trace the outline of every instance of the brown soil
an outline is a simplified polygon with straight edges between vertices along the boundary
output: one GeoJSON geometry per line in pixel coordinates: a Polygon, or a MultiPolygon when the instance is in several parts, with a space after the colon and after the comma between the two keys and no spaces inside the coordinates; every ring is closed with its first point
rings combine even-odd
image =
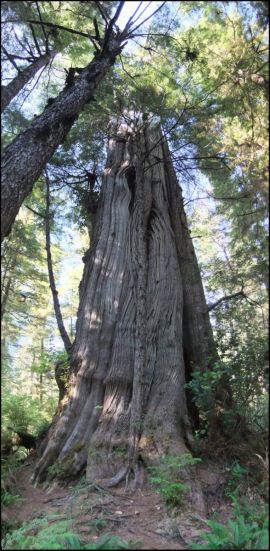
{"type": "MultiPolygon", "coordinates": [[[[162,497],[158,495],[147,480],[142,488],[133,493],[127,493],[124,486],[109,490],[91,486],[82,480],[65,486],[55,482],[35,488],[30,481],[33,468],[32,460],[29,461],[14,473],[11,483],[13,493],[21,496],[22,500],[3,508],[3,520],[12,524],[14,528],[25,522],[41,516],[58,515],[52,522],[71,519],[71,530],[76,533],[84,543],[93,542],[106,533],[116,535],[125,540],[134,541],[134,549],[187,549],[191,542],[199,541],[199,531],[205,528],[204,520],[199,512],[184,510],[179,514],[169,514],[162,497]]],[[[225,503],[222,489],[225,479],[220,469],[208,465],[199,467],[199,476],[202,483],[208,514],[215,512],[220,512],[225,520],[230,514],[230,507],[225,503]]]]}

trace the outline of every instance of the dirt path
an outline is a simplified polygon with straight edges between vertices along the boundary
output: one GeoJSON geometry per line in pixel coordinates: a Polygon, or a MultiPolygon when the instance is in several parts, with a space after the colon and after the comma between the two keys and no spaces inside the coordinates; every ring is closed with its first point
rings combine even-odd
{"type": "Polygon", "coordinates": [[[36,488],[31,484],[32,465],[28,463],[15,472],[13,484],[13,493],[19,494],[22,499],[4,508],[3,512],[4,518],[16,526],[38,517],[54,517],[49,523],[64,519],[71,521],[71,530],[76,533],[84,543],[93,542],[106,533],[116,535],[127,541],[134,541],[134,549],[187,549],[190,542],[198,538],[198,530],[202,528],[202,522],[194,515],[183,512],[181,516],[174,517],[168,514],[166,506],[162,498],[156,493],[151,485],[146,481],[144,487],[131,494],[126,493],[124,487],[116,488],[111,491],[95,488],[87,483],[83,477],[79,482],[62,487],[59,483],[54,482],[44,487],[40,486],[36,488]]]}

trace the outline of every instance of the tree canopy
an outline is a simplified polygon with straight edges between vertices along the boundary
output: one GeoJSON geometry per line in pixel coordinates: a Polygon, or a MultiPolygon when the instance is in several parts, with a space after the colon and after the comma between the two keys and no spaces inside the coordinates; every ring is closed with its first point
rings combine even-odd
{"type": "MultiPolygon", "coordinates": [[[[4,405],[3,414],[5,435],[12,418],[16,419],[17,428],[38,435],[51,420],[58,403],[54,366],[62,365],[61,377],[68,378],[70,353],[76,331],[76,318],[81,296],[83,270],[90,246],[94,244],[102,195],[102,181],[108,149],[115,121],[131,113],[146,125],[157,124],[163,135],[152,146],[152,153],[162,140],[168,143],[172,163],[182,190],[181,200],[187,214],[189,237],[197,256],[218,355],[211,373],[189,372],[185,393],[197,410],[196,438],[203,439],[209,429],[214,400],[213,389],[217,381],[229,381],[234,403],[233,417],[244,416],[248,427],[264,440],[266,427],[266,394],[268,387],[267,299],[269,295],[268,275],[268,169],[268,105],[269,101],[268,44],[269,17],[267,3],[262,1],[196,2],[80,2],[67,0],[63,2],[2,1],[2,70],[3,203],[4,223],[2,251],[2,293],[1,304],[4,405]]],[[[164,163],[165,156],[152,159],[151,169],[164,163]]],[[[230,430],[232,422],[228,415],[226,421],[230,430]]]]}

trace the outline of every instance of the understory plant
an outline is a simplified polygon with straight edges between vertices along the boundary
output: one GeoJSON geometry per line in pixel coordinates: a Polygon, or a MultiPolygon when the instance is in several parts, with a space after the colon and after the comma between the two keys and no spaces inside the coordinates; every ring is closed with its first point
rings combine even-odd
{"type": "Polygon", "coordinates": [[[248,476],[248,471],[236,461],[232,466],[231,472],[232,476],[228,483],[225,493],[231,499],[233,506],[233,514],[231,519],[225,525],[220,523],[215,517],[205,522],[210,530],[201,533],[201,537],[204,543],[196,544],[192,544],[192,549],[269,549],[269,533],[268,510],[266,505],[259,496],[253,496],[253,500],[241,494],[247,481],[248,476]]]}
{"type": "Polygon", "coordinates": [[[248,515],[243,506],[235,508],[233,517],[229,519],[227,524],[225,525],[214,519],[205,521],[210,531],[201,532],[201,537],[204,543],[196,544],[192,545],[191,549],[240,549],[269,549],[269,537],[268,516],[266,508],[262,508],[259,515],[257,507],[250,509],[248,515]]]}
{"type": "Polygon", "coordinates": [[[69,520],[62,521],[51,524],[48,522],[55,520],[55,517],[50,517],[46,518],[37,518],[29,522],[24,522],[21,527],[7,534],[2,542],[2,550],[38,550],[57,549],[61,550],[65,549],[84,550],[109,550],[128,549],[132,546],[132,542],[125,541],[119,537],[109,534],[105,534],[95,542],[83,543],[79,536],[70,529],[71,521],[69,520]]]}
{"type": "Polygon", "coordinates": [[[182,505],[184,494],[189,491],[189,486],[183,482],[183,470],[186,468],[194,465],[201,461],[201,459],[192,457],[189,453],[177,456],[166,456],[162,458],[158,464],[148,467],[151,474],[150,481],[156,486],[157,492],[161,494],[165,498],[167,505],[174,507],[182,505]]]}

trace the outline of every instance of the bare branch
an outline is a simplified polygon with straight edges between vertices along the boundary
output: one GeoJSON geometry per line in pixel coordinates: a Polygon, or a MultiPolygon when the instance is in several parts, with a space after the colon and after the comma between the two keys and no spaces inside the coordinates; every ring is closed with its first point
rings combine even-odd
{"type": "Polygon", "coordinates": [[[161,10],[166,3],[166,0],[165,0],[157,9],[144,20],[134,28],[132,29],[131,29],[130,33],[132,33],[144,24],[157,13],[161,10]]]}
{"type": "Polygon", "coordinates": [[[34,29],[32,24],[30,24],[30,27],[32,34],[35,44],[38,54],[41,56],[42,54],[38,43],[34,29]]]}
{"type": "Polygon", "coordinates": [[[131,17],[129,18],[125,27],[125,29],[127,29],[132,25],[130,24],[135,24],[138,19],[142,16],[145,11],[149,6],[151,3],[151,1],[148,2],[145,7],[142,11],[141,14],[138,15],[136,19],[134,19],[134,18],[136,14],[140,8],[143,2],[141,1],[137,7],[135,11],[131,17]]]}
{"type": "Polygon", "coordinates": [[[14,60],[14,57],[10,54],[9,54],[3,45],[2,43],[2,47],[1,45],[2,50],[6,56],[9,61],[11,62],[14,67],[18,72],[19,74],[20,70],[14,60]]]}
{"type": "Polygon", "coordinates": [[[27,205],[24,205],[27,209],[36,215],[44,219],[46,219],[46,216],[43,214],[35,210],[27,205]]]}
{"type": "Polygon", "coordinates": [[[70,33],[75,34],[89,38],[95,39],[95,36],[88,33],[86,33],[65,27],[64,26],[51,23],[42,21],[42,22],[34,20],[27,20],[24,22],[40,25],[44,25],[53,28],[62,30],[70,33]]]}
{"type": "MultiPolygon", "coordinates": [[[[16,32],[14,29],[14,34],[16,38],[16,39],[24,51],[26,51],[32,58],[34,55],[32,51],[30,47],[29,50],[21,41],[18,37],[16,32]]],[[[28,45],[28,42],[27,43],[28,45]]],[[[29,45],[28,46],[29,48],[29,45]]]]}
{"type": "Polygon", "coordinates": [[[110,21],[109,26],[113,27],[113,26],[116,22],[121,12],[125,2],[123,1],[125,0],[121,0],[118,5],[115,13],[113,17],[110,21]]]}
{"type": "Polygon", "coordinates": [[[95,3],[101,15],[101,16],[105,22],[106,26],[107,29],[108,23],[108,19],[99,1],[95,1],[95,3]]]}
{"type": "MultiPolygon", "coordinates": [[[[42,24],[42,29],[44,36],[46,44],[46,50],[47,52],[48,40],[48,36],[43,25],[42,24]]],[[[35,2],[36,5],[39,17],[41,23],[43,23],[43,22],[40,10],[38,1],[35,2]]]]}
{"type": "Polygon", "coordinates": [[[218,306],[221,302],[233,299],[234,298],[241,297],[246,299],[248,298],[244,292],[243,290],[242,290],[238,292],[230,295],[227,295],[221,298],[214,303],[209,305],[207,311],[209,312],[218,306]]]}
{"type": "Polygon", "coordinates": [[[124,2],[125,1],[121,0],[112,19],[110,21],[104,37],[103,46],[102,51],[104,51],[111,36],[113,26],[118,18],[120,14],[124,4],[124,2]]]}

